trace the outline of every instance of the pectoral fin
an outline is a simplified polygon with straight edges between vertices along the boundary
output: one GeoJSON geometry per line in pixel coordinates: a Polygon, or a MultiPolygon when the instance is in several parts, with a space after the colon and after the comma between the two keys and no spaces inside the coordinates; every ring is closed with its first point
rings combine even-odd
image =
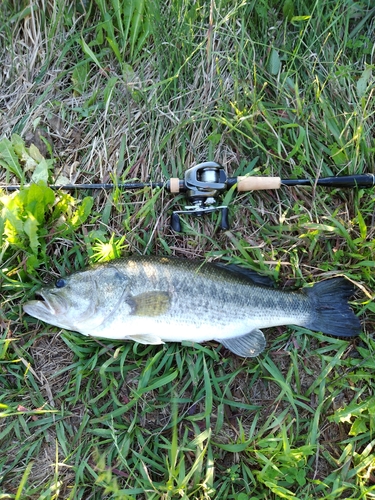
{"type": "Polygon", "coordinates": [[[132,340],[139,343],[149,345],[156,345],[165,343],[161,340],[161,338],[156,335],[150,334],[136,334],[134,335],[126,336],[126,340],[132,340]]]}
{"type": "Polygon", "coordinates": [[[159,316],[165,313],[169,309],[170,303],[170,297],[169,293],[161,291],[155,291],[151,292],[147,292],[128,298],[127,301],[132,309],[131,314],[137,316],[143,316],[154,317],[159,316]]]}
{"type": "Polygon", "coordinates": [[[258,355],[265,349],[266,345],[266,341],[263,333],[260,329],[256,329],[243,336],[233,338],[229,339],[218,339],[218,343],[219,342],[235,354],[242,357],[254,357],[258,355]]]}

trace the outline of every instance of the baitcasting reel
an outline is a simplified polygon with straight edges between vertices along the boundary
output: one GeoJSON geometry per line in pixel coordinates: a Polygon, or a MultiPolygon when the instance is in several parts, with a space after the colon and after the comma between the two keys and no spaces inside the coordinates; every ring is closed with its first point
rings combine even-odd
{"type": "MultiPolygon", "coordinates": [[[[216,211],[221,211],[221,216],[220,227],[225,230],[229,228],[228,217],[228,206],[216,206],[217,201],[216,198],[219,194],[228,189],[227,182],[227,175],[223,167],[219,164],[212,161],[197,164],[186,171],[183,186],[187,198],[191,205],[185,206],[184,210],[174,211],[171,217],[171,226],[174,231],[181,232],[180,214],[187,214],[200,217],[202,215],[216,211]]],[[[170,179],[170,192],[180,192],[181,182],[177,179],[170,179]]]]}

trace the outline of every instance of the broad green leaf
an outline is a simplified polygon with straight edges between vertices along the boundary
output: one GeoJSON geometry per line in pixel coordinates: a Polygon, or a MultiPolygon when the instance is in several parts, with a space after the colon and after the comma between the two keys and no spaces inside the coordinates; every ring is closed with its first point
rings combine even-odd
{"type": "Polygon", "coordinates": [[[0,164],[7,170],[15,175],[19,178],[21,182],[24,182],[24,174],[23,172],[17,156],[13,148],[13,146],[10,140],[4,137],[0,142],[0,164]]]}
{"type": "Polygon", "coordinates": [[[54,206],[53,215],[52,217],[54,220],[58,218],[61,214],[65,213],[69,213],[70,206],[74,206],[74,200],[72,196],[68,193],[64,192],[60,192],[59,194],[58,201],[54,206]]]}
{"type": "Polygon", "coordinates": [[[40,184],[32,184],[19,192],[19,197],[22,201],[24,205],[25,209],[27,213],[31,213],[37,220],[39,224],[43,223],[45,219],[45,215],[47,207],[49,208],[53,203],[55,198],[54,192],[48,186],[40,184]]]}
{"type": "Polygon", "coordinates": [[[269,60],[268,67],[269,72],[273,75],[277,75],[279,73],[281,66],[281,62],[278,51],[276,49],[272,48],[269,60]]]}
{"type": "Polygon", "coordinates": [[[14,150],[18,157],[24,165],[23,171],[26,172],[29,170],[33,170],[37,164],[36,160],[29,154],[28,148],[26,148],[25,144],[22,138],[17,134],[13,134],[11,138],[11,142],[14,150]]]}
{"type": "Polygon", "coordinates": [[[16,235],[23,235],[23,221],[21,220],[19,215],[22,209],[22,205],[17,197],[11,196],[6,197],[2,197],[1,201],[4,205],[4,207],[1,214],[5,222],[4,232],[9,237],[12,232],[15,231],[16,235]]]}
{"type": "Polygon", "coordinates": [[[370,398],[370,400],[366,400],[360,403],[356,402],[356,401],[350,404],[344,408],[337,410],[334,415],[328,417],[328,420],[333,421],[337,423],[342,422],[346,422],[351,423],[351,419],[354,417],[358,417],[361,418],[361,414],[368,408],[369,404],[373,404],[374,398],[370,398]]]}
{"type": "Polygon", "coordinates": [[[31,274],[34,273],[36,268],[40,265],[40,261],[35,253],[31,255],[28,255],[26,264],[27,268],[27,272],[31,274]]]}
{"type": "Polygon", "coordinates": [[[356,88],[357,94],[359,98],[363,97],[365,95],[372,72],[372,68],[371,67],[367,67],[363,72],[360,78],[358,79],[356,88]]]}
{"type": "Polygon", "coordinates": [[[11,139],[12,148],[19,158],[20,158],[25,154],[27,154],[24,140],[17,134],[12,134],[11,139]]]}
{"type": "Polygon", "coordinates": [[[237,495],[237,500],[251,500],[251,498],[249,498],[248,494],[242,492],[237,495]]]}
{"type": "Polygon", "coordinates": [[[30,214],[26,221],[24,223],[24,230],[27,235],[29,239],[30,248],[35,255],[37,255],[38,251],[38,246],[40,245],[38,237],[38,226],[39,226],[38,222],[35,217],[31,214],[30,214]]]}
{"type": "Polygon", "coordinates": [[[88,74],[88,69],[89,71],[87,60],[76,65],[73,70],[72,75],[72,81],[74,90],[76,94],[81,95],[84,91],[86,87],[87,80],[88,74]]]}
{"type": "Polygon", "coordinates": [[[336,165],[341,165],[345,164],[348,160],[345,149],[334,142],[330,147],[331,149],[331,157],[336,165]]]}
{"type": "Polygon", "coordinates": [[[86,220],[89,215],[90,215],[91,211],[94,201],[92,197],[85,197],[82,201],[80,205],[77,209],[72,216],[70,220],[70,223],[76,228],[83,224],[86,220]]]}
{"type": "Polygon", "coordinates": [[[37,162],[41,162],[44,158],[37,146],[35,144],[31,144],[29,148],[29,153],[32,158],[37,162]]]}
{"type": "Polygon", "coordinates": [[[349,433],[349,435],[354,436],[367,432],[368,430],[365,420],[361,417],[357,417],[359,418],[356,418],[351,427],[349,433]]]}
{"type": "Polygon", "coordinates": [[[49,170],[52,166],[53,164],[53,160],[49,159],[49,160],[43,158],[36,166],[31,178],[31,182],[36,183],[40,181],[42,181],[47,184],[49,176],[49,170]]]}

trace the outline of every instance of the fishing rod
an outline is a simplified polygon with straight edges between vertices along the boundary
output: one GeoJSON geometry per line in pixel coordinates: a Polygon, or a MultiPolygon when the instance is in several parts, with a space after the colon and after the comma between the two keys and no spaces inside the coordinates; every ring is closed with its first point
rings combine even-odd
{"type": "MultiPolygon", "coordinates": [[[[77,190],[91,190],[98,189],[111,190],[116,188],[130,190],[142,189],[146,187],[166,189],[173,194],[184,193],[191,205],[185,206],[184,210],[173,211],[171,218],[171,226],[174,231],[181,232],[180,215],[185,214],[196,216],[201,216],[207,213],[217,211],[221,212],[220,228],[229,229],[228,216],[228,206],[217,206],[217,196],[235,186],[239,192],[279,189],[283,186],[322,186],[332,188],[369,188],[375,186],[375,174],[364,174],[344,176],[336,176],[314,179],[283,179],[276,177],[241,176],[228,178],[223,166],[213,160],[195,165],[186,171],[184,180],[172,178],[164,182],[136,182],[114,183],[53,185],[49,186],[51,189],[72,191],[77,190]]],[[[0,187],[8,191],[17,191],[21,185],[7,185],[0,187]]]]}

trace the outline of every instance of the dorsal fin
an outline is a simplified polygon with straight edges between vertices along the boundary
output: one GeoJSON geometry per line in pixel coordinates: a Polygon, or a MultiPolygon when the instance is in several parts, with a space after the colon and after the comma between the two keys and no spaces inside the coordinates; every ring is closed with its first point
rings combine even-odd
{"type": "Polygon", "coordinates": [[[259,274],[258,272],[241,267],[234,264],[226,264],[219,262],[214,262],[213,265],[220,268],[220,269],[224,269],[232,273],[240,276],[247,279],[252,283],[264,286],[272,287],[276,286],[274,282],[270,277],[259,274]]]}

